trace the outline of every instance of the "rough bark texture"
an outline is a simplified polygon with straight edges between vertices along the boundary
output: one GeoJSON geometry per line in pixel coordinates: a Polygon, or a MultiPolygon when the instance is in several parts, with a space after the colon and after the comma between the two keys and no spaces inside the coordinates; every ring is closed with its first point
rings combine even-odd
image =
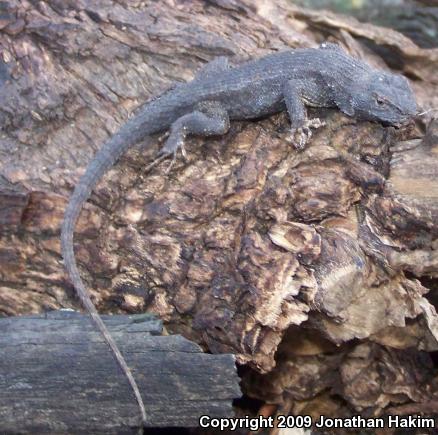
{"type": "MultiPolygon", "coordinates": [[[[0,362],[0,433],[41,434],[99,434],[138,434],[139,412],[130,387],[101,337],[88,317],[71,311],[56,311],[40,316],[25,316],[0,319],[0,344],[2,351],[0,362]]],[[[203,353],[200,347],[178,335],[162,336],[162,322],[149,316],[105,316],[104,320],[120,347],[134,373],[147,408],[148,427],[197,427],[200,415],[213,415],[217,417],[232,417],[232,400],[241,395],[233,355],[210,355],[203,353]]]]}
{"type": "MultiPolygon", "coordinates": [[[[243,373],[246,394],[281,405],[283,411],[339,416],[363,412],[377,415],[400,406],[438,400],[433,359],[438,346],[438,320],[435,310],[438,268],[437,243],[438,223],[438,125],[428,121],[433,112],[403,131],[350,119],[333,110],[311,112],[327,121],[303,152],[296,151],[285,141],[289,124],[284,113],[258,122],[234,123],[228,135],[207,141],[190,140],[188,161],[179,160],[168,176],[165,161],[146,175],[143,170],[160,146],[154,137],[149,150],[133,149],[104,178],[81,215],[76,234],[76,252],[85,279],[101,311],[156,312],[171,328],[198,342],[211,352],[234,352],[239,362],[250,367],[243,373]]],[[[1,111],[0,172],[0,311],[6,315],[44,311],[49,308],[76,306],[59,256],[59,227],[68,195],[93,154],[139,104],[168,87],[175,80],[189,80],[205,61],[224,54],[234,63],[280,49],[314,45],[326,39],[337,41],[353,54],[383,68],[394,68],[410,77],[421,107],[438,107],[438,49],[421,49],[399,33],[328,13],[303,10],[284,2],[215,0],[207,2],[153,2],[100,0],[20,2],[2,1],[1,111]]]]}

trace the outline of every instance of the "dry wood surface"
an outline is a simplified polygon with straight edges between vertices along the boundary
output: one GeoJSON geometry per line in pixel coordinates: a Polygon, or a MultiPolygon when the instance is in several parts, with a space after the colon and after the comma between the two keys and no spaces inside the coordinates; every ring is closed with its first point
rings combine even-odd
{"type": "MultiPolygon", "coordinates": [[[[130,387],[105,343],[88,316],[71,311],[63,310],[41,315],[11,317],[0,319],[0,344],[2,351],[0,362],[0,430],[2,434],[138,434],[139,410],[130,387]]],[[[162,336],[162,322],[147,315],[116,315],[103,318],[133,371],[147,409],[147,427],[197,427],[200,414],[227,418],[233,415],[232,402],[240,393],[233,355],[211,355],[203,353],[199,346],[178,335],[162,336]]]]}
{"type": "MultiPolygon", "coordinates": [[[[286,140],[290,123],[284,113],[254,122],[235,122],[227,135],[212,139],[189,139],[187,160],[179,159],[168,175],[166,160],[148,173],[144,171],[161,145],[156,136],[127,153],[103,178],[81,215],[75,237],[75,250],[83,276],[100,312],[157,313],[171,332],[178,332],[214,353],[234,353],[242,366],[243,388],[248,396],[279,405],[284,412],[338,416],[358,414],[378,415],[407,406],[438,402],[436,355],[438,348],[437,286],[438,264],[438,124],[432,111],[402,130],[348,118],[335,110],[311,110],[310,114],[324,119],[327,125],[317,130],[304,152],[295,150],[286,140]]],[[[424,49],[397,32],[324,11],[305,10],[285,1],[138,1],[130,0],[21,1],[7,0],[0,3],[0,123],[0,313],[7,316],[42,312],[63,307],[79,307],[60,259],[59,233],[63,212],[72,190],[94,153],[143,102],[179,81],[190,80],[203,64],[217,56],[228,56],[234,64],[278,50],[314,46],[325,40],[336,41],[352,54],[380,67],[403,73],[410,79],[421,109],[438,108],[438,49],[424,49]]]]}

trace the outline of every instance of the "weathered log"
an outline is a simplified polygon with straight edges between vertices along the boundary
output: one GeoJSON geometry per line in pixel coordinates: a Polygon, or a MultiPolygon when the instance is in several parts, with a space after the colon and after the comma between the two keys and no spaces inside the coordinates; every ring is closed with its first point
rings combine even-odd
{"type": "MultiPolygon", "coordinates": [[[[5,318],[0,319],[0,433],[137,433],[139,420],[138,408],[131,390],[113,357],[88,317],[73,311],[56,311],[41,315],[5,318]]],[[[142,392],[148,415],[148,427],[197,427],[200,415],[232,417],[232,400],[240,396],[240,392],[234,359],[233,355],[211,355],[203,353],[200,347],[178,335],[162,336],[162,322],[150,316],[102,316],[131,368],[142,392]]]]}
{"type": "MultiPolygon", "coordinates": [[[[187,162],[179,158],[168,176],[166,161],[145,173],[160,145],[157,137],[149,138],[150,149],[132,149],[102,180],[81,215],[75,237],[75,247],[82,274],[101,311],[156,312],[170,330],[180,332],[213,352],[236,353],[237,361],[254,369],[242,371],[246,394],[281,405],[284,412],[340,415],[384,413],[386,407],[398,408],[436,400],[438,390],[429,371],[438,345],[438,319],[430,289],[437,288],[437,154],[436,125],[426,122],[434,112],[417,120],[410,128],[399,130],[348,118],[333,110],[311,110],[309,114],[325,120],[304,151],[294,150],[287,141],[289,122],[284,113],[254,122],[233,123],[228,135],[207,140],[189,139],[187,162]],[[382,375],[382,386],[372,381],[382,375]]],[[[281,49],[313,46],[326,39],[341,43],[347,51],[377,66],[408,75],[421,108],[438,107],[438,49],[423,49],[399,33],[331,13],[301,9],[287,1],[220,0],[183,2],[80,1],[62,2],[55,0],[32,2],[1,1],[1,14],[0,111],[3,133],[0,137],[0,312],[7,316],[75,305],[75,299],[61,264],[59,252],[59,227],[70,192],[93,154],[137,106],[177,81],[190,79],[206,61],[223,54],[235,63],[281,49]]]]}

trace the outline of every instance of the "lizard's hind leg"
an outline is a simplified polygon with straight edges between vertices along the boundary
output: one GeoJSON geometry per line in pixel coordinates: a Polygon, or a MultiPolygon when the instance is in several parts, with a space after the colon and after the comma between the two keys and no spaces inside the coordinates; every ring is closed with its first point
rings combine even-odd
{"type": "Polygon", "coordinates": [[[219,102],[213,102],[207,101],[198,104],[193,112],[184,115],[178,119],[171,125],[170,132],[165,144],[159,152],[159,156],[164,156],[173,155],[173,161],[175,160],[178,149],[181,148],[183,156],[185,155],[184,143],[187,135],[196,135],[206,137],[216,135],[222,135],[228,132],[230,126],[230,122],[228,114],[225,108],[219,102]]]}

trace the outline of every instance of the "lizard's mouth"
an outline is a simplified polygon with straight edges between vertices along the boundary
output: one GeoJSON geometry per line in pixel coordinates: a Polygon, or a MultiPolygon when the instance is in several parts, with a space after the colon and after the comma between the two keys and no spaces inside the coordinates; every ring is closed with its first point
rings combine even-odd
{"type": "Polygon", "coordinates": [[[413,122],[413,121],[412,117],[408,116],[405,117],[400,119],[399,119],[396,121],[391,121],[383,122],[383,125],[386,126],[392,126],[398,129],[401,128],[405,127],[413,122]]]}

